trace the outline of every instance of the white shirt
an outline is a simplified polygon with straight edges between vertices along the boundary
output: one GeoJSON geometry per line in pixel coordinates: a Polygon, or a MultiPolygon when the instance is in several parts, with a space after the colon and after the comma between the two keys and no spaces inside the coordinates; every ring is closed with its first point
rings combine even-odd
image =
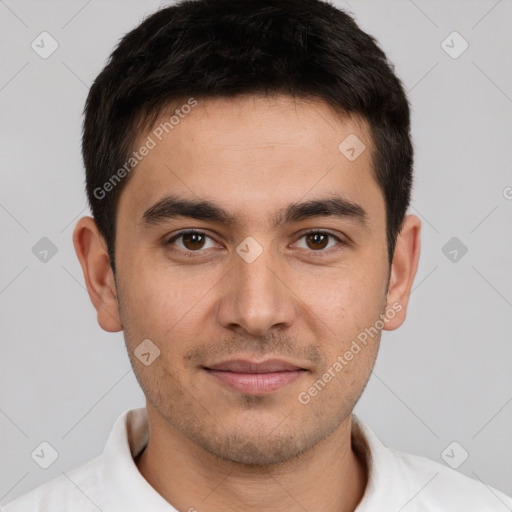
{"type": "MultiPolygon", "coordinates": [[[[7,512],[178,512],[155,491],[139,472],[133,460],[148,444],[149,436],[147,413],[145,407],[126,411],[116,421],[102,454],[89,462],[58,477],[36,488],[0,509],[7,512]]],[[[354,415],[353,442],[369,463],[368,485],[356,512],[512,512],[512,499],[501,492],[439,463],[414,455],[387,448],[379,440],[370,428],[354,415]]]]}

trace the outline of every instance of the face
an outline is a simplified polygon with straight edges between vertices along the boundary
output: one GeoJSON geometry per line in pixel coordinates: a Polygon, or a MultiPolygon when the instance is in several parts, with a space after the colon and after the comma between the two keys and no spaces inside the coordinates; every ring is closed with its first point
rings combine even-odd
{"type": "Polygon", "coordinates": [[[120,319],[133,369],[153,411],[161,417],[171,431],[176,431],[208,452],[222,458],[248,464],[271,464],[289,460],[326,438],[349,417],[370,376],[378,349],[382,319],[391,308],[387,287],[390,274],[387,256],[385,206],[383,195],[374,178],[371,165],[371,144],[366,123],[355,118],[342,118],[323,103],[277,96],[202,100],[160,140],[149,132],[142,134],[135,147],[141,147],[150,135],[156,144],[138,164],[119,199],[116,230],[116,290],[120,319]],[[355,160],[337,148],[348,135],[355,136],[367,147],[355,160]],[[152,342],[145,349],[147,366],[134,353],[144,339],[152,342]],[[204,203],[184,210],[186,202],[204,203]]]}

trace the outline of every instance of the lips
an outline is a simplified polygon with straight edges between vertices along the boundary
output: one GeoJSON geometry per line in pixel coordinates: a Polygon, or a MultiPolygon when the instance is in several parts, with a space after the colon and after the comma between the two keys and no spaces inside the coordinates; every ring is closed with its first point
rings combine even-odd
{"type": "Polygon", "coordinates": [[[207,368],[214,370],[229,371],[239,373],[247,373],[256,374],[302,370],[299,366],[294,365],[278,359],[273,359],[257,363],[244,360],[239,359],[235,360],[232,360],[212,365],[207,368]]]}
{"type": "Polygon", "coordinates": [[[296,380],[306,373],[307,370],[296,365],[282,360],[274,359],[258,362],[240,359],[235,359],[211,365],[203,369],[220,384],[230,389],[249,394],[264,394],[274,392],[296,380]]]}

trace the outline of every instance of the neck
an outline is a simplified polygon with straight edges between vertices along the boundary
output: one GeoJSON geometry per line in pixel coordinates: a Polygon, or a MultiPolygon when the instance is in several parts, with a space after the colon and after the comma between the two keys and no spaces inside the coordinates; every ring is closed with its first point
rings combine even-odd
{"type": "Polygon", "coordinates": [[[171,426],[148,404],[147,409],[150,428],[149,442],[146,448],[135,460],[140,473],[161,496],[178,510],[202,512],[252,510],[264,510],[270,512],[316,510],[327,512],[353,512],[363,496],[367,481],[367,469],[362,457],[354,451],[351,440],[352,420],[351,415],[327,438],[299,456],[278,465],[263,467],[255,467],[220,459],[199,447],[171,426]]]}

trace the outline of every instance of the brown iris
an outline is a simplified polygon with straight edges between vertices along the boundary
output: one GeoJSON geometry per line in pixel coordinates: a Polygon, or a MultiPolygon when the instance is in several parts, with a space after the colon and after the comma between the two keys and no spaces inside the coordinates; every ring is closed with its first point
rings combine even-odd
{"type": "Polygon", "coordinates": [[[184,233],[182,236],[184,246],[190,250],[194,250],[201,249],[204,244],[205,235],[198,233],[184,233]]]}
{"type": "Polygon", "coordinates": [[[323,249],[326,247],[328,240],[328,236],[330,235],[319,233],[311,233],[306,235],[306,239],[309,246],[309,242],[312,241],[313,245],[311,248],[316,249],[323,249]]]}

